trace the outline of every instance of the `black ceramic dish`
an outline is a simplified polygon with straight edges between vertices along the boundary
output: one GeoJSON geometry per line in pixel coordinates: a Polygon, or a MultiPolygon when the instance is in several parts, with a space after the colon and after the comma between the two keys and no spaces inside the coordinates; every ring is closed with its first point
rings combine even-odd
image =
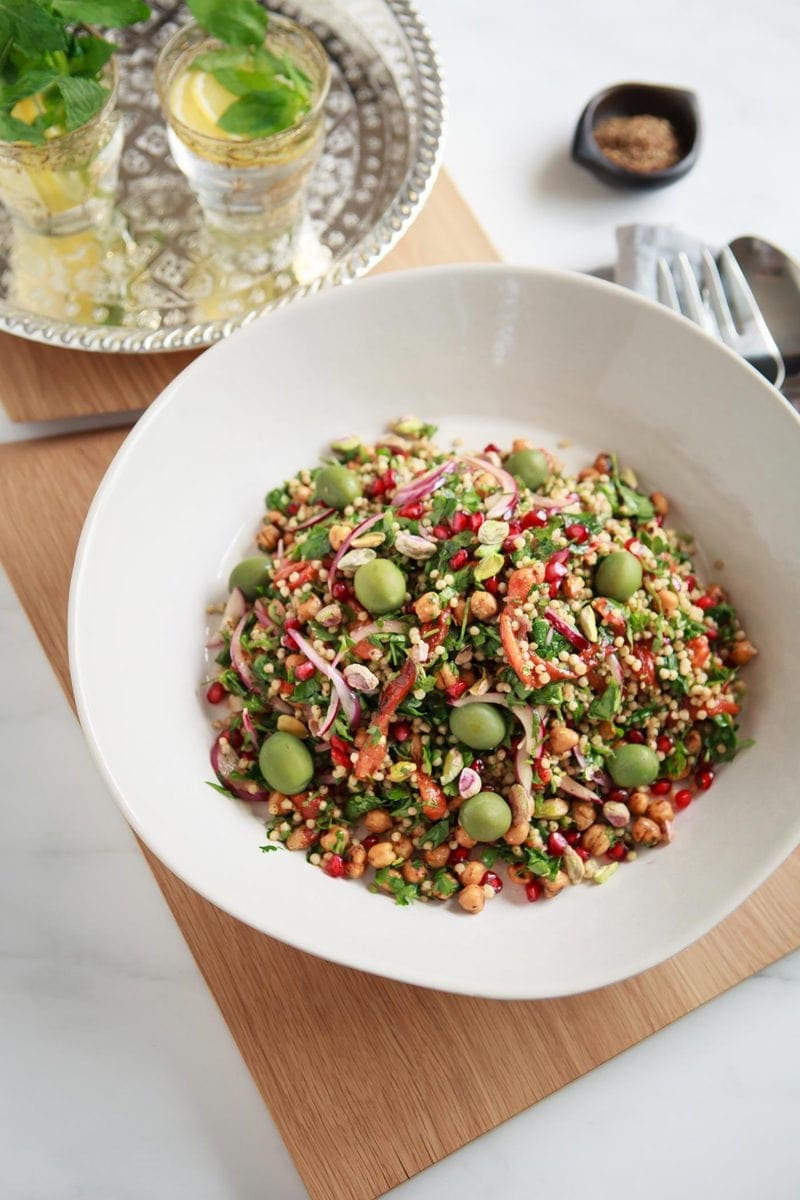
{"type": "Polygon", "coordinates": [[[572,147],[572,158],[608,183],[629,188],[653,188],[667,185],[682,177],[693,167],[698,155],[700,142],[700,116],[697,95],[692,91],[673,87],[640,83],[623,83],[608,88],[594,96],[583,110],[575,131],[572,147]],[[641,114],[647,114],[668,119],[675,128],[683,155],[675,165],[658,171],[642,172],[622,167],[605,156],[596,142],[593,131],[606,118],[635,116],[641,114]]]}

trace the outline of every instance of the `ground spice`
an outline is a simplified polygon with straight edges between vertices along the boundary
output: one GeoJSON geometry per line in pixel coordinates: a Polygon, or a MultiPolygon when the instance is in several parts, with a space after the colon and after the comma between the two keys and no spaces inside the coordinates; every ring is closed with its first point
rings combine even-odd
{"type": "Polygon", "coordinates": [[[640,114],[628,117],[611,117],[601,122],[593,131],[595,139],[604,156],[625,169],[646,173],[664,169],[676,164],[682,156],[679,140],[675,129],[669,120],[648,114],[640,114]]]}

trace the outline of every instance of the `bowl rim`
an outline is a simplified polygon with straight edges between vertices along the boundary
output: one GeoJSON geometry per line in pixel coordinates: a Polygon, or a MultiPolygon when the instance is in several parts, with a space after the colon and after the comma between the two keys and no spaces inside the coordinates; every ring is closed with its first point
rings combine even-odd
{"type": "MultiPolygon", "coordinates": [[[[431,978],[425,970],[395,968],[359,953],[328,952],[310,931],[303,936],[290,938],[273,928],[267,911],[265,920],[254,925],[251,916],[204,884],[203,879],[172,861],[170,853],[141,828],[114,776],[94,733],[90,705],[84,687],[79,656],[81,631],[79,594],[95,528],[101,516],[105,500],[140,443],[193,374],[201,370],[200,359],[195,359],[160,393],[126,437],[108,467],[88,509],[76,551],[68,598],[68,659],[76,710],[90,753],[129,826],[164,866],[203,898],[252,928],[303,952],[346,967],[399,982],[449,993],[499,1000],[533,1000],[580,994],[634,977],[654,967],[694,944],[734,911],[787,859],[798,843],[798,837],[789,829],[776,852],[767,859],[758,859],[721,900],[704,911],[704,916],[693,924],[690,935],[676,933],[659,941],[657,949],[641,958],[635,970],[593,971],[578,988],[515,986],[485,987],[459,980],[445,983],[431,978]]],[[[424,267],[375,277],[359,285],[359,292],[368,286],[372,291],[415,288],[419,280],[434,277],[507,277],[567,283],[603,295],[613,294],[633,310],[644,308],[659,313],[662,320],[681,324],[687,336],[709,342],[757,383],[766,403],[777,404],[794,436],[800,437],[800,415],[786,399],[740,356],[681,315],[612,282],[571,271],[496,263],[468,263],[424,267]]],[[[350,289],[333,289],[309,298],[304,306],[312,309],[349,302],[350,289]]],[[[211,348],[200,357],[234,353],[237,339],[252,335],[242,331],[211,348]]]]}

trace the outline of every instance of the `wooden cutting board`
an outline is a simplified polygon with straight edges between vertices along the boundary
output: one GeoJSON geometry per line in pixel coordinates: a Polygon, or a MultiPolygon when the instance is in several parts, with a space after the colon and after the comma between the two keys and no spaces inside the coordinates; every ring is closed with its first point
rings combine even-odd
{"type": "MultiPolygon", "coordinates": [[[[496,1002],[445,995],[382,980],[314,959],[240,924],[192,892],[141,847],[314,1200],[370,1200],[799,946],[800,850],[746,904],[702,940],[667,963],[632,980],[583,996],[543,1002],[496,1002]]],[[[0,447],[0,556],[68,697],[66,614],[69,578],[77,539],[91,496],[125,433],[116,429],[0,447]]],[[[491,246],[448,181],[443,179],[413,230],[394,253],[394,266],[495,257],[491,246]]],[[[69,354],[58,371],[77,373],[71,390],[79,397],[84,356],[69,354]]],[[[26,415],[41,402],[35,375],[27,381],[26,415]]],[[[136,406],[126,392],[124,408],[136,406]]],[[[271,1195],[265,1174],[264,1197],[271,1195]]]]}
{"type": "MultiPolygon", "coordinates": [[[[0,333],[0,401],[13,421],[37,421],[144,409],[199,352],[180,352],[145,355],[119,355],[72,351],[0,333]]],[[[445,172],[441,172],[425,207],[406,236],[375,269],[375,273],[420,266],[459,262],[489,261],[497,258],[496,252],[445,172]]]]}

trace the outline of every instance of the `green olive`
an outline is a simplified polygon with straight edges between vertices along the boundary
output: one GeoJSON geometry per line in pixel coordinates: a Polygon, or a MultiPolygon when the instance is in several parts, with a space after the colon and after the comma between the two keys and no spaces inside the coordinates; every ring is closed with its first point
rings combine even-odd
{"type": "Polygon", "coordinates": [[[546,455],[539,449],[524,449],[511,454],[505,463],[505,468],[512,474],[520,479],[529,489],[536,490],[545,482],[551,472],[546,455]]]}
{"type": "Polygon", "coordinates": [[[356,499],[361,496],[361,488],[358,476],[352,471],[343,466],[334,464],[320,468],[315,477],[315,498],[318,502],[337,509],[343,509],[352,503],[356,499]]]}
{"type": "Polygon", "coordinates": [[[478,793],[465,801],[459,812],[460,824],[469,836],[480,842],[492,842],[503,836],[508,830],[512,821],[511,809],[505,800],[498,794],[486,791],[478,793]]]}
{"type": "Polygon", "coordinates": [[[354,585],[357,598],[367,611],[374,615],[382,615],[397,609],[404,603],[406,589],[406,578],[402,571],[392,562],[386,559],[376,558],[358,567],[354,577],[354,585]]]}
{"type": "Polygon", "coordinates": [[[302,792],[309,784],[313,776],[313,762],[311,754],[303,742],[298,738],[286,732],[277,732],[266,739],[261,747],[259,755],[259,764],[262,775],[271,788],[286,795],[292,795],[302,792]]]}
{"type": "Polygon", "coordinates": [[[616,749],[607,764],[609,772],[615,784],[620,787],[631,788],[645,787],[655,781],[659,773],[660,763],[656,753],[646,745],[634,744],[623,744],[616,749]]]}
{"type": "Polygon", "coordinates": [[[461,742],[473,749],[486,750],[494,748],[502,742],[506,734],[506,725],[498,705],[482,702],[477,702],[452,709],[450,713],[449,724],[452,734],[461,742]]]}
{"type": "Polygon", "coordinates": [[[240,562],[233,569],[229,578],[229,591],[238,587],[249,600],[255,598],[258,590],[267,584],[272,563],[270,559],[263,555],[256,555],[240,562]]]}
{"type": "Polygon", "coordinates": [[[595,575],[595,590],[601,595],[625,603],[642,584],[642,568],[638,558],[626,550],[616,551],[601,560],[595,575]]]}

